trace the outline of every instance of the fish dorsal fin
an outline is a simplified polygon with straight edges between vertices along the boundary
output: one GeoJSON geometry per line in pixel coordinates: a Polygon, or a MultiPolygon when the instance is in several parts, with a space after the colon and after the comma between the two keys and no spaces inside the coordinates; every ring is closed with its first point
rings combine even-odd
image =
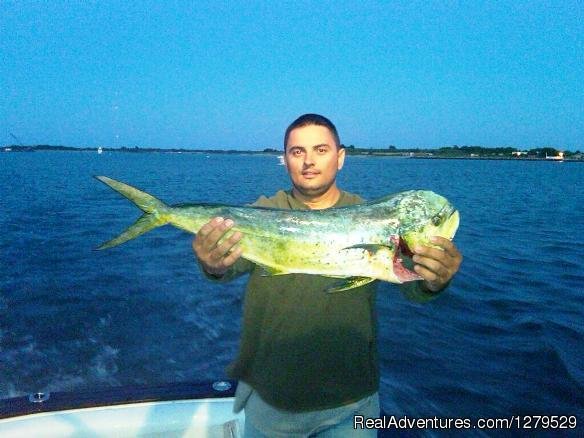
{"type": "Polygon", "coordinates": [[[335,286],[332,287],[327,290],[328,293],[334,293],[348,290],[362,286],[372,282],[376,279],[368,277],[349,277],[344,279],[335,286]]]}

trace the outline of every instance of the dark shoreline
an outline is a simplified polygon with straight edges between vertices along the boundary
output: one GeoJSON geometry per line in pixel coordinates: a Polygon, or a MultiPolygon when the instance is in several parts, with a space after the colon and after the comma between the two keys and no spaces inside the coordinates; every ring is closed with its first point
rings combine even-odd
{"type": "MultiPolygon", "coordinates": [[[[561,159],[555,159],[531,156],[516,157],[487,155],[481,156],[453,155],[449,154],[439,155],[439,152],[426,150],[414,152],[408,151],[397,151],[387,152],[375,150],[345,148],[348,156],[401,158],[416,159],[439,160],[490,160],[513,161],[539,161],[560,162],[564,161],[577,162],[584,162],[584,158],[580,153],[575,157],[568,156],[561,159]]],[[[123,147],[121,148],[102,148],[103,153],[163,153],[186,154],[218,154],[267,155],[278,156],[283,155],[283,151],[274,149],[256,150],[231,150],[209,149],[171,149],[149,148],[131,148],[123,147]]],[[[37,146],[5,146],[0,149],[0,153],[47,152],[83,152],[98,153],[98,147],[78,147],[58,146],[41,145],[37,146]]]]}
{"type": "Polygon", "coordinates": [[[565,158],[561,160],[557,159],[550,159],[533,157],[527,158],[505,157],[441,157],[437,156],[429,157],[413,156],[415,157],[409,157],[407,158],[417,159],[440,160],[482,160],[505,161],[536,161],[559,162],[584,162],[584,159],[580,158],[565,158]]]}

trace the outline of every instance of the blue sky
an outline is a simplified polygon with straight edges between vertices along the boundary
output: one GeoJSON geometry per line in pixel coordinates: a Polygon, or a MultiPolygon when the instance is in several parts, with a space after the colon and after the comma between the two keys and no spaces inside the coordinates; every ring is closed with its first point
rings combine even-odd
{"type": "Polygon", "coordinates": [[[426,2],[239,2],[5,1],[0,1],[0,144],[12,144],[11,132],[24,144],[252,149],[281,146],[285,126],[302,113],[317,112],[331,118],[338,127],[342,143],[368,147],[437,147],[447,145],[513,146],[527,148],[550,145],[565,149],[584,150],[584,9],[583,1],[531,2],[426,2]]]}

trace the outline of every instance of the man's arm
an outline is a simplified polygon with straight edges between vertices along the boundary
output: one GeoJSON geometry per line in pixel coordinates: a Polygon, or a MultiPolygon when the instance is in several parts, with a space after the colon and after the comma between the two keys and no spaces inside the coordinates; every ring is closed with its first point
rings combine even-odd
{"type": "Polygon", "coordinates": [[[426,288],[423,281],[413,281],[397,285],[402,293],[408,300],[419,303],[424,303],[432,300],[439,296],[448,286],[448,283],[440,290],[435,292],[430,290],[426,288]]]}
{"type": "Polygon", "coordinates": [[[220,283],[226,283],[231,281],[251,271],[253,267],[253,263],[248,260],[243,258],[239,258],[234,264],[230,266],[224,274],[220,275],[216,275],[208,273],[203,267],[200,261],[197,259],[198,264],[202,273],[208,280],[220,283]]]}

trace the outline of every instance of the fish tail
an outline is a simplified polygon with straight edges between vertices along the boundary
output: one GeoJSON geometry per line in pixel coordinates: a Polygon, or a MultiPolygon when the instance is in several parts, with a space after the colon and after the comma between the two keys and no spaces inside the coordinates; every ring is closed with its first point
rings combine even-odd
{"type": "Polygon", "coordinates": [[[107,249],[119,245],[139,236],[153,229],[167,224],[170,220],[169,215],[171,208],[150,194],[141,191],[129,185],[104,176],[96,176],[96,178],[136,204],[144,213],[137,221],[117,237],[108,241],[96,248],[98,250],[107,249]]]}

